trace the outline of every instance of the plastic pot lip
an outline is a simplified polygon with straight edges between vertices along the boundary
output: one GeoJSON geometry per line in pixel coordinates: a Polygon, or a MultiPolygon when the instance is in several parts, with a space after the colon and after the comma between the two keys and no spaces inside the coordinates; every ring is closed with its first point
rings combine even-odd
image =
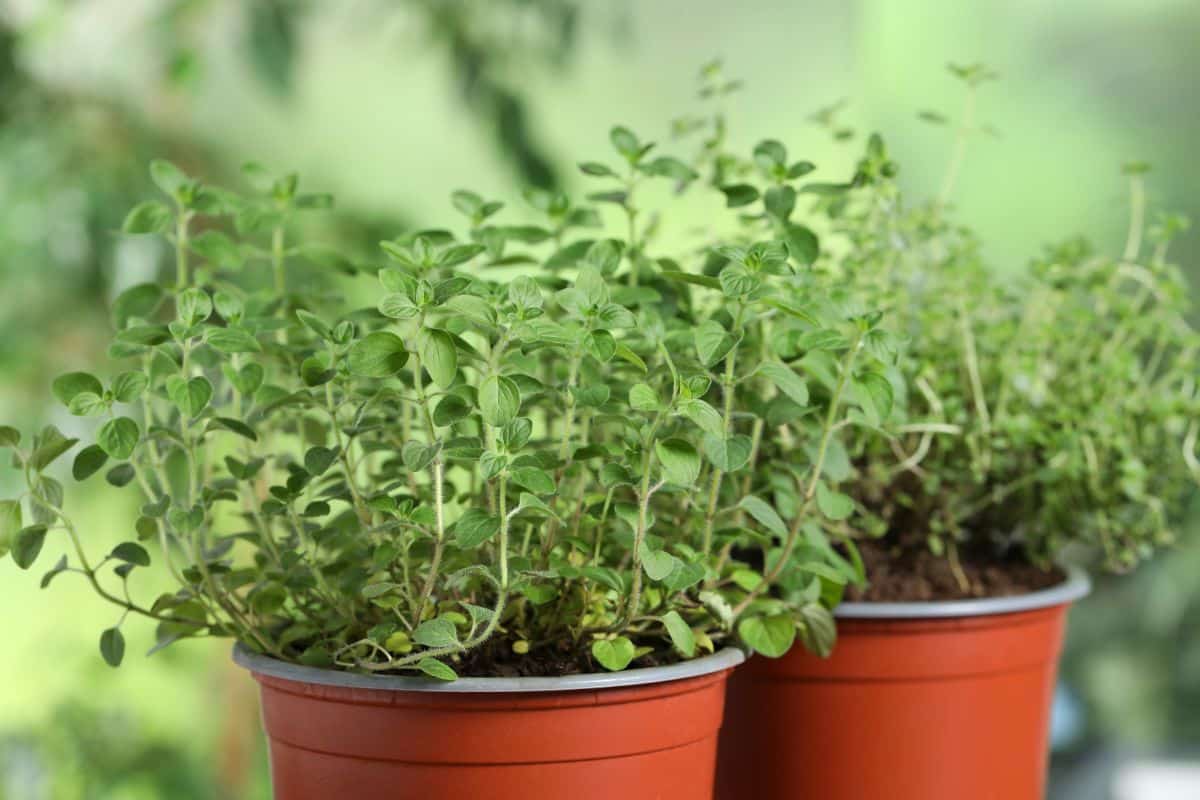
{"type": "Polygon", "coordinates": [[[591,673],[558,677],[468,677],[445,682],[430,678],[384,675],[368,675],[294,664],[256,653],[239,642],[233,647],[233,661],[254,673],[300,683],[344,688],[386,691],[458,694],[466,693],[483,694],[539,693],[595,690],[642,686],[704,676],[731,669],[745,661],[745,654],[736,647],[724,648],[713,654],[665,666],[642,668],[610,673],[591,673]]]}
{"type": "Polygon", "coordinates": [[[920,602],[844,602],[835,609],[834,614],[837,619],[934,619],[988,616],[1037,610],[1072,603],[1087,595],[1091,589],[1091,582],[1086,572],[1078,567],[1070,566],[1065,568],[1067,579],[1049,588],[1020,595],[963,600],[920,602]]]}

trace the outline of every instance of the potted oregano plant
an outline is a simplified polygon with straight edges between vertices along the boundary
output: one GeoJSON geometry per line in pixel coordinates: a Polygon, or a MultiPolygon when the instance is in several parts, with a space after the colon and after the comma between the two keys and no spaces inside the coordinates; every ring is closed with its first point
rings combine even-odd
{"type": "Polygon", "coordinates": [[[1195,452],[1200,423],[1195,364],[1200,338],[1186,320],[1194,310],[1186,279],[1167,257],[1169,242],[1186,224],[1170,215],[1147,227],[1142,164],[1126,166],[1132,199],[1127,241],[1119,252],[1107,255],[1079,237],[1045,248],[1022,274],[988,268],[973,230],[952,217],[949,201],[973,121],[974,91],[991,73],[976,66],[951,68],[967,85],[967,105],[940,195],[927,203],[904,204],[882,139],[872,138],[854,179],[836,196],[819,198],[811,210],[829,232],[828,252],[815,271],[882,308],[906,339],[897,364],[909,388],[889,419],[890,438],[849,441],[852,467],[841,488],[859,513],[848,523],[823,523],[830,535],[854,542],[868,578],[838,609],[840,645],[827,661],[796,651],[779,661],[754,660],[730,689],[718,793],[721,797],[930,798],[988,797],[1032,800],[1043,797],[1051,700],[1068,605],[1088,591],[1088,579],[1072,562],[1126,571],[1167,543],[1200,474],[1195,452]]]}
{"type": "MultiPolygon", "coordinates": [[[[113,304],[112,366],[62,375],[52,391],[71,413],[100,423],[87,445],[50,427],[27,439],[12,426],[0,430],[28,489],[0,506],[0,545],[23,570],[33,568],[43,548],[67,550],[42,580],[83,579],[114,607],[114,625],[100,634],[100,654],[115,667],[124,657],[123,626],[139,617],[157,623],[159,647],[205,635],[236,639],[234,658],[260,682],[276,797],[527,797],[532,785],[544,796],[608,797],[615,785],[630,797],[710,797],[727,673],[750,651],[783,656],[797,639],[823,653],[834,643],[831,607],[861,571],[803,526],[817,504],[836,519],[851,501],[835,487],[847,474],[836,431],[887,414],[895,389],[885,378],[895,351],[876,311],[828,292],[810,271],[817,254],[815,235],[789,220],[795,194],[769,193],[766,213],[733,215],[675,254],[659,252],[656,232],[671,221],[671,196],[695,180],[698,171],[619,126],[610,132],[615,156],[579,165],[598,189],[584,206],[557,192],[525,192],[535,223],[500,223],[502,202],[455,191],[456,229],[427,228],[384,242],[379,260],[358,261],[300,241],[298,216],[332,201],[250,164],[247,195],[203,184],[166,161],[151,164],[151,176],[166,197],[131,210],[125,232],[166,238],[172,254],[169,280],[130,287],[113,304]],[[106,482],[141,495],[142,509],[128,540],[104,555],[90,551],[86,515],[70,509],[58,469],[72,449],[71,478],[106,482]],[[140,596],[139,574],[154,567],[170,577],[174,589],[153,599],[140,596]],[[805,353],[825,369],[808,380],[792,364],[805,353]],[[337,304],[357,292],[371,298],[364,308],[337,304]],[[331,283],[331,265],[353,274],[331,283]]],[[[760,167],[790,184],[812,168],[773,146],[760,167]]]]}

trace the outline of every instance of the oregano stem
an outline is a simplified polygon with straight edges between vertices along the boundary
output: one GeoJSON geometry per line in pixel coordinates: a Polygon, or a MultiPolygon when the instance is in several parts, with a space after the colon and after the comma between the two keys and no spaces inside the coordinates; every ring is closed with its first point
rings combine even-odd
{"type": "Polygon", "coordinates": [[[948,202],[957,181],[966,154],[969,138],[974,128],[975,104],[976,100],[975,95],[976,90],[973,84],[968,83],[964,101],[962,118],[957,130],[950,160],[948,164],[936,202],[935,208],[939,211],[943,210],[948,202]]]}
{"type": "Polygon", "coordinates": [[[862,346],[863,332],[859,331],[855,337],[847,354],[843,360],[837,383],[833,392],[823,426],[816,457],[813,463],[812,472],[799,507],[791,525],[782,551],[774,564],[764,575],[762,580],[733,608],[733,618],[737,617],[758,597],[768,588],[772,586],[788,564],[801,530],[806,515],[812,504],[822,475],[830,441],[836,426],[837,415],[843,395],[853,369],[853,364],[862,346]]]}
{"type": "Polygon", "coordinates": [[[1130,193],[1130,215],[1126,242],[1123,254],[1123,260],[1127,262],[1135,262],[1140,252],[1144,228],[1145,208],[1145,185],[1141,174],[1135,172],[1129,175],[1130,193]]]}

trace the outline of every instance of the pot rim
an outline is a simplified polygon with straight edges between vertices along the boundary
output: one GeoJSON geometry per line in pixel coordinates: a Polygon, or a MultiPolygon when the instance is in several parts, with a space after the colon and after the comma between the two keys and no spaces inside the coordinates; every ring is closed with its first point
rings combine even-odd
{"type": "Polygon", "coordinates": [[[256,653],[237,641],[233,648],[233,661],[256,674],[302,683],[343,688],[431,693],[488,693],[540,693],[607,689],[655,684],[703,676],[733,668],[745,661],[745,654],[737,647],[726,647],[713,654],[665,666],[641,668],[610,673],[592,673],[555,677],[467,677],[445,682],[430,678],[389,675],[367,675],[290,663],[256,653]]]}
{"type": "Polygon", "coordinates": [[[835,609],[834,614],[837,619],[929,619],[984,616],[1024,612],[1073,603],[1087,595],[1091,589],[1091,582],[1086,572],[1078,566],[1069,566],[1065,568],[1067,576],[1065,580],[1049,588],[1018,595],[964,600],[900,602],[844,602],[835,609]]]}

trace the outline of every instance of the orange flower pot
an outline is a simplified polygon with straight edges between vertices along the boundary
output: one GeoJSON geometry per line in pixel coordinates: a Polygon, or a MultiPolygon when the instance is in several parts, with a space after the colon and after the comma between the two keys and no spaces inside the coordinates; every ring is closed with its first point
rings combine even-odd
{"type": "Polygon", "coordinates": [[[717,742],[728,674],[744,657],[736,648],[667,667],[560,678],[466,678],[445,684],[419,678],[367,676],[296,666],[254,654],[238,645],[234,660],[251,670],[260,685],[264,727],[268,737],[275,800],[328,800],[370,797],[382,800],[527,800],[531,798],[697,800],[712,798],[717,742]]]}
{"type": "Polygon", "coordinates": [[[839,639],[833,656],[821,660],[798,647],[781,659],[753,658],[731,678],[718,769],[719,800],[884,800],[1042,800],[1044,793],[1050,708],[1068,605],[1088,592],[1087,576],[1074,572],[1066,582],[1050,589],[1017,597],[937,603],[848,603],[838,607],[839,639]]]}

